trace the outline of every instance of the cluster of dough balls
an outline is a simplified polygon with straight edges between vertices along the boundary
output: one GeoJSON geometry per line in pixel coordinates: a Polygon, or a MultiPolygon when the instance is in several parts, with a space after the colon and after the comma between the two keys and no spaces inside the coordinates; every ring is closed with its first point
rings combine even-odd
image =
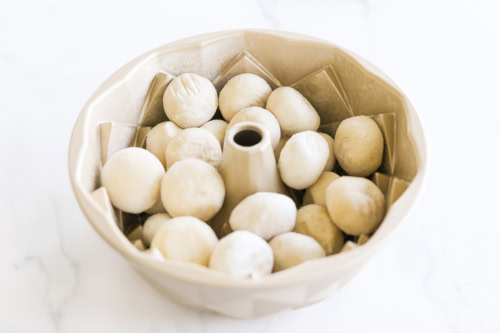
{"type": "Polygon", "coordinates": [[[334,138],[324,133],[319,133],[320,117],[309,101],[294,88],[282,87],[273,90],[265,80],[254,74],[240,74],[229,80],[219,93],[209,80],[196,74],[187,73],[176,77],[166,88],[163,98],[164,109],[169,120],[156,125],[147,134],[146,149],[131,147],[115,153],[104,165],[101,174],[101,181],[115,207],[124,212],[134,214],[149,214],[142,227],[141,248],[149,249],[161,258],[198,264],[237,277],[257,277],[287,269],[307,261],[338,253],[354,247],[351,237],[359,236],[364,244],[382,221],[385,211],[385,197],[376,185],[366,178],[378,169],[382,162],[384,139],[378,126],[370,117],[360,116],[346,119],[339,126],[334,138]],[[303,194],[302,203],[286,195],[268,192],[257,192],[245,198],[231,212],[228,223],[233,232],[219,240],[210,226],[210,221],[224,205],[226,193],[224,181],[218,169],[223,158],[225,136],[227,131],[240,122],[255,122],[268,131],[281,179],[290,190],[303,194]],[[218,109],[223,119],[216,119],[218,109]]]}

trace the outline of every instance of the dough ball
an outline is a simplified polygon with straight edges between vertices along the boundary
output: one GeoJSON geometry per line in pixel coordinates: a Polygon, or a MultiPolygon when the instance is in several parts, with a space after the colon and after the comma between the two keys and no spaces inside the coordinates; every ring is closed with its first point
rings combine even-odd
{"type": "Polygon", "coordinates": [[[142,235],[142,239],[145,245],[149,247],[155,235],[160,228],[164,223],[172,218],[169,214],[165,213],[160,213],[151,216],[146,220],[143,226],[142,235]]]}
{"type": "Polygon", "coordinates": [[[241,110],[252,106],[265,107],[268,98],[272,91],[271,87],[269,85],[265,80],[258,76],[250,73],[246,73],[235,76],[228,81],[221,91],[219,97],[220,103],[219,108],[225,120],[229,121],[241,110]]]}
{"type": "Polygon", "coordinates": [[[187,159],[178,162],[169,168],[161,184],[161,199],[168,213],[173,217],[184,216],[193,216],[203,221],[207,221],[213,217],[219,210],[223,203],[225,195],[225,189],[223,179],[214,167],[204,161],[196,159],[187,159]]]}
{"type": "Polygon", "coordinates": [[[168,118],[182,128],[197,127],[202,125],[211,119],[217,110],[218,104],[218,98],[216,89],[209,80],[196,74],[186,73],[177,77],[168,85],[163,97],[163,105],[168,118]]]}
{"type": "Polygon", "coordinates": [[[374,232],[383,220],[385,211],[385,199],[383,194],[377,186],[366,178],[357,177],[343,176],[331,183],[326,192],[326,204],[330,217],[339,228],[346,233],[352,235],[357,235],[374,232]]]}
{"type": "Polygon", "coordinates": [[[222,150],[218,140],[214,135],[207,130],[202,128],[190,128],[182,131],[175,137],[169,143],[166,150],[166,158],[167,170],[175,163],[182,160],[192,158],[202,160],[217,168],[220,164],[222,159],[222,150]]]}
{"type": "Polygon", "coordinates": [[[177,261],[189,262],[207,266],[211,255],[218,242],[217,237],[214,232],[207,224],[192,216],[183,216],[170,219],[163,223],[152,240],[152,248],[157,248],[166,259],[177,261]]]}
{"type": "Polygon", "coordinates": [[[228,125],[226,121],[218,119],[216,119],[208,122],[204,124],[201,128],[205,129],[212,133],[217,139],[222,147],[223,146],[226,129],[228,125]]]}
{"type": "Polygon", "coordinates": [[[281,135],[280,126],[275,116],[267,110],[260,107],[250,107],[241,110],[232,118],[228,126],[228,130],[238,123],[249,121],[250,122],[255,122],[261,124],[269,131],[271,142],[273,149],[277,147],[281,135]]]}
{"type": "Polygon", "coordinates": [[[165,171],[160,161],[151,153],[145,149],[134,147],[129,147],[121,150],[112,155],[105,164],[101,173],[101,183],[106,189],[113,205],[124,212],[136,214],[140,213],[152,207],[158,199],[160,194],[160,187],[165,171]]]}
{"type": "Polygon", "coordinates": [[[279,87],[272,92],[267,101],[266,109],[273,113],[278,120],[283,135],[290,136],[296,133],[309,130],[313,131],[317,130],[320,124],[320,118],[317,112],[307,99],[302,96],[298,91],[290,87],[279,87]]]}
{"type": "Polygon", "coordinates": [[[325,207],[320,206],[315,204],[311,204],[300,208],[297,213],[296,225],[294,230],[295,232],[309,236],[313,238],[320,244],[327,255],[338,253],[342,248],[344,244],[344,237],[342,232],[331,220],[325,207]]]}
{"type": "Polygon", "coordinates": [[[166,213],[166,210],[161,200],[161,196],[160,196],[154,205],[150,208],[145,211],[148,214],[152,215],[162,213],[166,213]]]}
{"type": "Polygon", "coordinates": [[[273,251],[274,257],[274,271],[277,272],[300,264],[306,261],[318,258],[324,257],[325,253],[320,244],[312,237],[293,232],[287,232],[289,233],[284,233],[273,238],[269,243],[273,251]]]}
{"type": "Polygon", "coordinates": [[[303,200],[304,205],[312,204],[316,204],[321,206],[326,207],[326,190],[331,183],[340,177],[339,175],[333,172],[327,171],[329,172],[323,172],[315,183],[308,188],[305,193],[303,200]]]}
{"type": "Polygon", "coordinates": [[[172,138],[173,138],[183,130],[176,125],[176,124],[170,121],[159,123],[148,132],[146,140],[146,149],[155,155],[161,162],[166,169],[165,153],[166,149],[172,138]]]}
{"type": "Polygon", "coordinates": [[[293,135],[286,143],[280,155],[278,166],[282,180],[287,185],[292,188],[300,190],[308,187],[315,183],[321,174],[328,159],[329,152],[327,143],[321,135],[313,131],[305,131],[293,135]]]}
{"type": "Polygon", "coordinates": [[[271,274],[273,267],[273,253],[269,244],[260,237],[248,231],[235,231],[221,239],[215,248],[210,259],[209,267],[215,270],[227,273],[235,277],[248,278],[253,278],[271,274]]]}
{"type": "Polygon", "coordinates": [[[334,148],[335,156],[340,165],[349,175],[354,176],[365,177],[370,175],[376,171],[382,163],[384,146],[384,141],[383,136],[376,122],[366,116],[357,116],[346,119],[342,121],[337,130],[335,137],[334,148]]]}
{"type": "Polygon", "coordinates": [[[326,164],[323,171],[332,171],[335,164],[334,145],[334,140],[330,135],[323,133],[319,133],[326,141],[328,145],[329,149],[329,156],[326,164]]]}
{"type": "Polygon", "coordinates": [[[282,150],[286,143],[289,139],[289,137],[283,136],[282,136],[279,141],[277,146],[274,150],[275,158],[276,162],[279,161],[279,158],[282,150]]]}
{"type": "Polygon", "coordinates": [[[229,221],[232,230],[245,230],[256,234],[266,240],[268,240],[275,236],[292,230],[295,224],[296,213],[297,213],[294,201],[287,196],[282,194],[267,192],[258,192],[247,197],[238,204],[233,210],[230,216],[229,221]]]}

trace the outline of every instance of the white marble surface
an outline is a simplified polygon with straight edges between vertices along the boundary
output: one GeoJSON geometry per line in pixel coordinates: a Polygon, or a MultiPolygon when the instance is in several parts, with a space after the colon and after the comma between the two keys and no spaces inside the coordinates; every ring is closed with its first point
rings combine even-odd
{"type": "Polygon", "coordinates": [[[500,332],[500,182],[498,177],[500,162],[500,26],[498,1],[412,1],[408,0],[266,1],[82,1],[78,3],[63,1],[25,1],[3,0],[0,4],[0,265],[0,332],[299,332],[500,332]],[[172,40],[199,33],[233,28],[267,28],[289,30],[313,35],[336,42],[368,58],[388,73],[412,99],[421,117],[428,138],[430,167],[427,184],[419,202],[396,238],[382,251],[341,291],[329,299],[307,308],[252,321],[233,320],[179,306],[161,297],[133,271],[124,260],[100,239],[84,218],[72,194],[67,175],[67,149],[72,126],[83,104],[101,82],[120,66],[141,53],[172,40]]]}

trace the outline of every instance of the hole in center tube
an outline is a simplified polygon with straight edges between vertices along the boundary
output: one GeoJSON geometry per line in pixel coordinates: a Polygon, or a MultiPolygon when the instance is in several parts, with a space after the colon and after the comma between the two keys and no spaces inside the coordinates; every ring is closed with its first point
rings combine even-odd
{"type": "Polygon", "coordinates": [[[262,139],[262,138],[261,134],[253,130],[246,129],[239,132],[235,134],[234,138],[234,142],[238,144],[239,145],[246,147],[250,147],[255,145],[259,143],[262,139]]]}

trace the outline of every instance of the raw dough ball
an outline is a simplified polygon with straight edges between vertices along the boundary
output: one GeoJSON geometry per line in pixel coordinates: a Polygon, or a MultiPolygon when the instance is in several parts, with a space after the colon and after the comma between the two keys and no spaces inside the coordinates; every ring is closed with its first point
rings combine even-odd
{"type": "Polygon", "coordinates": [[[383,219],[385,211],[385,199],[383,194],[377,186],[367,179],[358,177],[343,176],[331,183],[326,192],[326,203],[329,214],[331,218],[338,227],[346,233],[352,235],[359,235],[365,233],[372,233],[379,226],[383,219]]]}
{"type": "Polygon", "coordinates": [[[263,276],[271,273],[273,268],[273,253],[269,244],[260,237],[247,231],[235,231],[221,239],[215,248],[210,259],[209,267],[215,270],[224,272],[236,277],[251,278],[263,276]]]}
{"type": "Polygon", "coordinates": [[[258,192],[247,197],[234,208],[230,216],[229,221],[232,230],[244,230],[252,232],[267,240],[275,236],[292,230],[295,224],[296,213],[297,213],[294,201],[287,196],[282,194],[267,192],[258,192]]]}
{"type": "Polygon", "coordinates": [[[207,224],[192,216],[183,216],[170,219],[165,222],[157,232],[152,241],[152,248],[157,248],[166,259],[170,259],[176,261],[180,261],[196,263],[207,267],[211,255],[218,242],[218,240],[213,230],[207,224]]]}
{"type": "Polygon", "coordinates": [[[250,107],[241,110],[233,117],[228,126],[227,129],[228,130],[234,126],[235,124],[247,121],[254,122],[261,124],[269,131],[271,142],[273,149],[277,147],[281,135],[280,126],[276,118],[272,113],[267,110],[260,107],[250,107]]]}
{"type": "Polygon", "coordinates": [[[161,197],[159,197],[155,204],[150,208],[145,211],[148,214],[152,215],[162,213],[166,213],[166,210],[161,200],[161,197]]]}
{"type": "Polygon", "coordinates": [[[223,146],[226,129],[228,125],[226,121],[218,119],[216,119],[208,122],[204,124],[201,128],[205,129],[212,133],[217,139],[222,147],[223,146]]]}
{"type": "Polygon", "coordinates": [[[222,150],[219,142],[214,135],[207,130],[202,128],[190,128],[182,131],[175,137],[170,142],[166,150],[166,159],[167,169],[171,167],[175,162],[190,158],[194,158],[202,160],[217,168],[220,164],[222,159],[222,150]]]}
{"type": "Polygon", "coordinates": [[[136,214],[140,213],[152,207],[158,199],[160,194],[160,187],[165,171],[160,161],[151,153],[144,149],[135,147],[129,147],[121,150],[112,155],[105,164],[101,173],[101,183],[106,189],[113,205],[124,212],[136,214]]]}
{"type": "Polygon", "coordinates": [[[148,247],[150,246],[153,239],[155,235],[160,228],[164,223],[172,218],[169,214],[165,213],[160,213],[151,216],[146,220],[143,226],[142,237],[144,244],[148,247]]]}
{"type": "Polygon", "coordinates": [[[155,155],[162,163],[165,168],[166,166],[165,155],[166,149],[171,139],[173,138],[183,130],[176,125],[176,124],[170,121],[159,123],[148,132],[146,140],[146,149],[155,155]]]}
{"type": "Polygon", "coordinates": [[[272,92],[267,101],[266,108],[275,115],[279,122],[283,135],[290,136],[296,133],[309,130],[316,131],[320,124],[320,117],[314,108],[307,99],[302,96],[298,91],[290,87],[279,87],[272,92]]]}
{"type": "Polygon", "coordinates": [[[304,189],[315,183],[321,174],[328,159],[328,145],[325,139],[319,133],[312,131],[304,131],[294,135],[288,140],[280,154],[278,165],[281,177],[284,183],[290,187],[296,189],[304,189]]]}
{"type": "Polygon", "coordinates": [[[276,162],[279,161],[279,158],[282,150],[286,143],[289,139],[289,137],[283,136],[282,136],[279,141],[277,146],[274,150],[275,158],[276,162]]]}
{"type": "Polygon", "coordinates": [[[295,232],[309,236],[313,238],[320,244],[327,255],[338,253],[342,248],[344,244],[344,237],[342,232],[331,220],[326,209],[326,208],[318,205],[312,204],[300,208],[297,213],[296,225],[294,230],[295,232]]]}
{"type": "Polygon", "coordinates": [[[340,124],[335,135],[334,150],[336,158],[340,165],[349,175],[354,176],[366,177],[373,173],[378,169],[382,162],[384,146],[384,141],[383,136],[376,122],[366,116],[358,116],[346,119],[340,124]]]}
{"type": "Polygon", "coordinates": [[[339,175],[333,172],[327,171],[329,172],[323,172],[315,183],[306,190],[303,201],[304,205],[312,204],[316,204],[321,206],[326,207],[326,190],[331,183],[340,177],[339,175]]]}
{"type": "Polygon", "coordinates": [[[196,74],[186,73],[177,77],[168,85],[163,97],[163,104],[167,117],[179,126],[183,128],[196,127],[201,126],[212,118],[216,111],[218,106],[218,102],[217,91],[211,82],[207,79],[196,74]]]}
{"type": "Polygon", "coordinates": [[[277,272],[300,264],[308,260],[324,257],[325,253],[320,244],[313,238],[305,235],[293,232],[288,232],[277,236],[270,241],[269,244],[273,250],[274,258],[274,271],[277,272]]]}
{"type": "Polygon", "coordinates": [[[271,87],[269,85],[265,80],[258,76],[250,73],[244,73],[236,76],[230,79],[222,89],[219,96],[220,104],[220,110],[225,120],[229,121],[241,110],[253,106],[265,107],[268,98],[272,91],[271,87]]]}
{"type": "Polygon", "coordinates": [[[328,143],[329,151],[329,156],[326,164],[323,171],[331,171],[333,168],[335,164],[334,145],[334,140],[330,135],[323,133],[319,133],[326,141],[328,143]]]}
{"type": "Polygon", "coordinates": [[[161,184],[161,195],[162,201],[169,214],[174,217],[183,216],[193,216],[207,222],[219,211],[223,203],[225,195],[225,189],[223,179],[214,167],[204,161],[196,159],[187,159],[178,162],[169,168],[161,184]]]}

